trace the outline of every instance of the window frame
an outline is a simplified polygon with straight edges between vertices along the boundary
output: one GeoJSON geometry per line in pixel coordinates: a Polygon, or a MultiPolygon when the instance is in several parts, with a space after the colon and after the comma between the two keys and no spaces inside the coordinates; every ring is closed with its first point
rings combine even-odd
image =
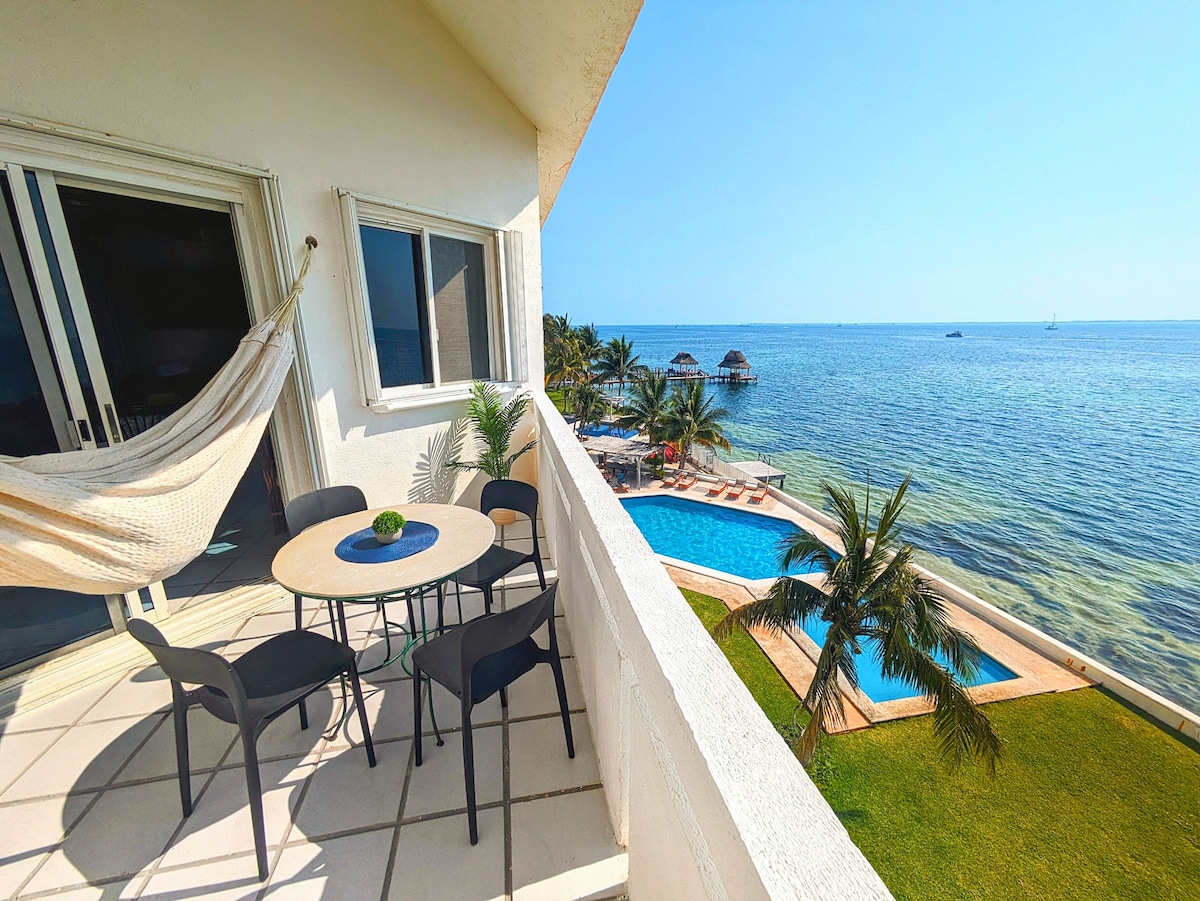
{"type": "Polygon", "coordinates": [[[483,248],[490,376],[485,381],[505,385],[511,377],[512,363],[508,356],[514,343],[504,269],[504,230],[487,224],[456,220],[356,193],[338,190],[350,268],[348,280],[354,347],[364,406],[380,412],[429,405],[468,397],[472,380],[443,382],[438,347],[437,317],[430,235],[481,244],[483,248]],[[360,230],[363,225],[418,235],[421,252],[432,381],[400,386],[382,386],[360,230]]]}

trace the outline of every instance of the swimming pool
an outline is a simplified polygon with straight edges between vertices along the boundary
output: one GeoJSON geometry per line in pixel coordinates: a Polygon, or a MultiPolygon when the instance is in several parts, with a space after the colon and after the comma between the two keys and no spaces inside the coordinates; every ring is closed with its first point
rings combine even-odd
{"type": "MultiPolygon", "coordinates": [[[[902,680],[883,676],[879,662],[874,658],[875,642],[866,642],[864,646],[864,652],[856,661],[860,690],[873,702],[878,703],[913,697],[919,693],[902,680]]],[[[1015,679],[1017,675],[987,654],[982,654],[975,678],[962,680],[964,685],[971,687],[1015,679]]],[[[829,626],[826,621],[810,619],[804,623],[803,630],[819,646],[823,645],[829,626]]],[[[949,660],[941,653],[935,653],[933,658],[943,665],[949,666],[949,660]]]]}
{"type": "Polygon", "coordinates": [[[599,425],[589,425],[584,427],[581,431],[582,435],[595,437],[606,436],[614,436],[622,438],[632,438],[637,435],[637,430],[633,429],[623,429],[611,424],[601,424],[599,425]]]}
{"type": "MultiPolygon", "coordinates": [[[[620,499],[623,504],[656,553],[748,579],[772,579],[781,575],[777,560],[779,542],[798,528],[792,523],[720,505],[665,495],[620,499]]],[[[806,566],[788,571],[793,575],[810,573],[814,569],[806,566]]]]}
{"type": "MultiPolygon", "coordinates": [[[[720,505],[667,495],[621,498],[622,503],[651,546],[655,553],[747,579],[772,579],[780,575],[777,559],[779,541],[799,528],[789,522],[720,505]]],[[[912,697],[917,693],[902,680],[885,677],[873,655],[874,648],[867,646],[856,662],[860,688],[867,698],[876,703],[912,697]]],[[[963,683],[973,687],[1017,678],[1016,674],[989,656],[982,654],[976,677],[963,683]]],[[[820,620],[808,620],[802,629],[819,646],[823,644],[829,624],[820,620]]],[[[790,576],[812,573],[817,568],[810,566],[789,570],[790,576]]],[[[945,666],[949,661],[936,653],[935,658],[945,666]]]]}

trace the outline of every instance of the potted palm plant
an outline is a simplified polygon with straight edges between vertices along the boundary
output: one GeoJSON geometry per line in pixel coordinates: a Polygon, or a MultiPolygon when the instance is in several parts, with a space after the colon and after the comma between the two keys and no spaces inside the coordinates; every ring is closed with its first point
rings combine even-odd
{"type": "MultiPolygon", "coordinates": [[[[491,479],[510,479],[513,463],[537,445],[536,439],[531,440],[514,453],[509,453],[510,442],[528,407],[530,396],[526,393],[518,393],[505,404],[498,388],[493,384],[475,381],[472,385],[468,409],[468,418],[474,428],[477,457],[475,461],[452,460],[446,464],[454,469],[483,472],[491,479]]],[[[491,514],[493,521],[500,526],[515,522],[515,513],[507,510],[496,510],[491,514]]]]}

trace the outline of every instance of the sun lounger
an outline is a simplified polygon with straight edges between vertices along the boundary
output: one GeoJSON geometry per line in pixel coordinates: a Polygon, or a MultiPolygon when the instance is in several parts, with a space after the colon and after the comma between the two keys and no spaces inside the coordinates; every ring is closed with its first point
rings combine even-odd
{"type": "Polygon", "coordinates": [[[761,504],[765,499],[768,493],[768,487],[764,482],[750,497],[748,501],[757,504],[761,504]]]}
{"type": "Polygon", "coordinates": [[[747,490],[747,486],[745,482],[740,480],[730,487],[725,497],[726,500],[736,500],[740,498],[743,493],[747,490]]]}
{"type": "Polygon", "coordinates": [[[675,474],[663,479],[662,487],[667,488],[674,488],[682,474],[683,473],[677,472],[675,474]]]}
{"type": "Polygon", "coordinates": [[[690,489],[697,483],[698,479],[697,474],[689,472],[687,473],[676,483],[675,490],[680,491],[685,491],[690,489]]]}
{"type": "Polygon", "coordinates": [[[728,488],[729,484],[728,480],[723,480],[710,488],[707,493],[707,496],[712,497],[718,496],[728,488]]]}
{"type": "Polygon", "coordinates": [[[614,477],[609,479],[609,483],[615,493],[627,493],[630,489],[623,483],[614,477]]]}

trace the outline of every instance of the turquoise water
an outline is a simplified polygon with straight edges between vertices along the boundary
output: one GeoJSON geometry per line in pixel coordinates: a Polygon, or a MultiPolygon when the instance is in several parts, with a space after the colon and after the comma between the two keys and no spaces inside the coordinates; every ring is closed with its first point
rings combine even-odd
{"type": "Polygon", "coordinates": [[[586,426],[581,430],[582,434],[589,436],[602,436],[611,435],[622,438],[631,438],[638,433],[633,429],[622,429],[614,425],[600,424],[602,425],[590,425],[586,426]]]}
{"type": "MultiPolygon", "coordinates": [[[[736,509],[670,495],[620,499],[656,553],[750,579],[771,579],[781,574],[775,562],[780,542],[796,529],[791,523],[736,509]]],[[[884,676],[880,666],[873,656],[874,644],[868,643],[857,663],[860,688],[875,703],[915,696],[913,689],[901,680],[884,676]]],[[[970,687],[1015,678],[1015,674],[987,655],[983,655],[976,676],[963,681],[970,687]]],[[[823,644],[829,624],[819,619],[804,622],[803,629],[819,645],[823,644]]],[[[787,572],[793,575],[812,573],[814,566],[791,567],[787,572]]],[[[942,654],[934,657],[945,666],[949,662],[942,654]]]]}
{"type": "MultiPolygon", "coordinates": [[[[795,526],[788,522],[731,508],[673,496],[649,496],[636,498],[622,498],[621,502],[657,554],[691,562],[747,579],[773,579],[781,574],[776,560],[776,549],[781,541],[795,530],[795,526]]],[[[787,570],[790,575],[811,573],[814,568],[806,566],[787,570]]]]}
{"type": "MultiPolygon", "coordinates": [[[[861,691],[871,700],[877,703],[913,697],[919,694],[903,680],[884,676],[881,667],[873,655],[876,648],[875,642],[867,642],[864,646],[864,653],[856,659],[857,674],[861,691]]],[[[1016,678],[1016,674],[986,654],[982,654],[974,677],[962,679],[962,683],[969,687],[984,685],[1016,678]]],[[[810,619],[803,624],[803,631],[819,645],[823,645],[830,624],[822,620],[810,619]]],[[[949,659],[938,651],[932,656],[944,666],[949,666],[949,659]]]]}
{"type": "Polygon", "coordinates": [[[862,485],[869,471],[873,484],[892,489],[910,469],[914,476],[903,536],[921,550],[922,561],[951,580],[1196,711],[1200,704],[1200,323],[1063,323],[1053,332],[1042,324],[941,324],[924,325],[603,327],[603,337],[625,333],[645,362],[664,366],[678,351],[691,352],[709,372],[731,347],[744,351],[759,383],[711,388],[731,414],[727,430],[741,460],[764,451],[787,473],[786,490],[820,506],[819,477],[862,485]],[[943,337],[958,328],[965,339],[943,337]]]}

